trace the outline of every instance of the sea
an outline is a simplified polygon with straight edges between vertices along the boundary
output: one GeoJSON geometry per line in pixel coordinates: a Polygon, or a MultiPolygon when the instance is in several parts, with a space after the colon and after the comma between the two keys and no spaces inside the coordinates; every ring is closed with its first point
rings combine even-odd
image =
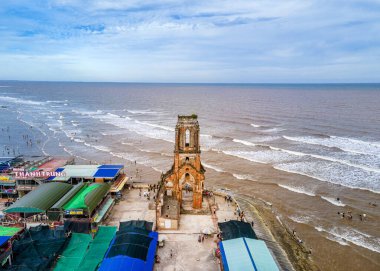
{"type": "Polygon", "coordinates": [[[201,130],[201,158],[206,171],[206,187],[229,189],[231,194],[261,199],[271,205],[278,218],[288,227],[295,230],[305,246],[311,250],[313,258],[322,270],[380,270],[380,84],[163,84],[0,81],[0,156],[34,155],[73,156],[78,163],[122,163],[126,165],[127,174],[137,181],[154,183],[158,181],[162,172],[169,170],[173,162],[174,130],[178,115],[197,114],[201,130]],[[342,218],[338,212],[351,212],[353,219],[342,218]]]}

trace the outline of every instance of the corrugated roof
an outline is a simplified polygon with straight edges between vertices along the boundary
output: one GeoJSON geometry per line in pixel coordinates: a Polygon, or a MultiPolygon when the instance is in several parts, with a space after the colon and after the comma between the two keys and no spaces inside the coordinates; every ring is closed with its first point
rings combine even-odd
{"type": "Polygon", "coordinates": [[[264,241],[245,238],[245,239],[247,246],[251,252],[252,257],[255,263],[257,270],[264,271],[275,271],[279,270],[271,254],[264,241]]]}
{"type": "Polygon", "coordinates": [[[49,177],[48,180],[61,181],[66,181],[72,178],[83,178],[87,179],[98,178],[107,178],[111,179],[115,177],[123,167],[123,165],[67,165],[57,169],[56,172],[63,172],[67,175],[56,177],[49,177]]]}
{"type": "Polygon", "coordinates": [[[114,178],[116,176],[120,169],[98,169],[96,173],[94,175],[95,178],[114,178]]]}
{"type": "Polygon", "coordinates": [[[222,241],[219,245],[221,252],[222,259],[224,270],[229,271],[238,271],[242,270],[253,271],[277,271],[279,270],[271,254],[264,241],[260,240],[253,239],[247,238],[237,238],[235,239],[231,239],[226,241],[222,241]]]}
{"type": "Polygon", "coordinates": [[[66,183],[62,183],[52,182],[50,183],[42,184],[36,189],[30,192],[26,195],[17,201],[3,212],[10,213],[39,213],[44,212],[54,205],[57,201],[61,199],[67,192],[71,190],[73,186],[66,183]]]}
{"type": "Polygon", "coordinates": [[[106,164],[108,165],[102,165],[97,168],[101,169],[121,169],[125,166],[121,165],[112,165],[106,164]]]}
{"type": "Polygon", "coordinates": [[[110,188],[110,185],[106,183],[94,183],[89,185],[89,184],[85,183],[77,192],[62,208],[66,210],[75,209],[87,209],[90,214],[101,201],[108,192],[110,188]]]}
{"type": "Polygon", "coordinates": [[[88,207],[88,212],[91,213],[98,205],[106,195],[110,189],[111,185],[107,183],[103,183],[96,189],[92,191],[86,196],[85,201],[85,202],[88,207]]]}
{"type": "Polygon", "coordinates": [[[93,175],[97,172],[98,168],[99,165],[68,165],[63,167],[62,166],[63,170],[60,172],[64,172],[67,176],[62,176],[56,177],[52,180],[57,181],[66,181],[70,179],[71,177],[80,178],[93,178],[93,175]]]}
{"type": "Polygon", "coordinates": [[[62,209],[64,205],[72,199],[81,189],[81,188],[86,184],[82,182],[76,185],[65,195],[57,202],[50,208],[52,209],[62,209]]]}

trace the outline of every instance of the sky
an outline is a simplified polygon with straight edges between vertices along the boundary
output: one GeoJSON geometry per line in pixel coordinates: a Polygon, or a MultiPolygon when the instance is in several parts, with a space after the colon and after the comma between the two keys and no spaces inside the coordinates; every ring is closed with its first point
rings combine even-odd
{"type": "Polygon", "coordinates": [[[380,82],[380,0],[252,0],[248,1],[234,0],[195,0],[183,1],[161,0],[146,1],[100,0],[19,0],[7,1],[0,1],[0,80],[84,81],[139,82],[239,83],[325,83],[380,82]]]}

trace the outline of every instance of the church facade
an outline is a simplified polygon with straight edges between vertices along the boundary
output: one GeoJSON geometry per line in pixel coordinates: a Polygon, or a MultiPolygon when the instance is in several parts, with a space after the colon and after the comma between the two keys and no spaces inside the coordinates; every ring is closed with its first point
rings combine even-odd
{"type": "Polygon", "coordinates": [[[196,114],[189,116],[178,116],[178,120],[175,131],[174,165],[167,175],[164,181],[167,193],[167,195],[173,195],[181,205],[183,195],[183,191],[187,190],[192,192],[193,197],[192,206],[194,209],[198,209],[202,208],[202,195],[204,187],[204,182],[205,178],[204,175],[205,171],[201,163],[200,153],[201,155],[199,136],[200,138],[200,129],[196,114]]]}
{"type": "Polygon", "coordinates": [[[183,210],[186,204],[190,201],[192,209],[197,210],[202,209],[203,195],[205,176],[205,170],[202,165],[200,156],[201,152],[200,145],[200,130],[198,120],[196,115],[183,116],[179,115],[175,130],[174,162],[171,169],[161,176],[161,187],[156,200],[156,210],[157,224],[158,228],[173,229],[177,229],[179,225],[180,210],[183,210]]]}

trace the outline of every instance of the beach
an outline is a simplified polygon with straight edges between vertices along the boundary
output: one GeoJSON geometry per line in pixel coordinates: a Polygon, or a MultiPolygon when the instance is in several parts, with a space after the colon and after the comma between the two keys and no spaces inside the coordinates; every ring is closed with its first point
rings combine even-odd
{"type": "Polygon", "coordinates": [[[77,163],[124,163],[133,182],[156,183],[162,173],[171,168],[173,157],[174,127],[178,114],[198,114],[201,131],[202,162],[206,170],[205,187],[228,188],[231,194],[253,204],[271,229],[274,236],[290,254],[294,251],[294,261],[298,256],[299,270],[308,270],[309,266],[302,263],[304,258],[310,257],[320,270],[363,270],[378,270],[380,266],[380,233],[378,227],[380,219],[380,104],[380,85],[239,85],[68,83],[28,82],[2,81],[0,92],[0,113],[1,123],[0,152],[1,156],[34,155],[70,155],[75,157],[77,163]]]}

